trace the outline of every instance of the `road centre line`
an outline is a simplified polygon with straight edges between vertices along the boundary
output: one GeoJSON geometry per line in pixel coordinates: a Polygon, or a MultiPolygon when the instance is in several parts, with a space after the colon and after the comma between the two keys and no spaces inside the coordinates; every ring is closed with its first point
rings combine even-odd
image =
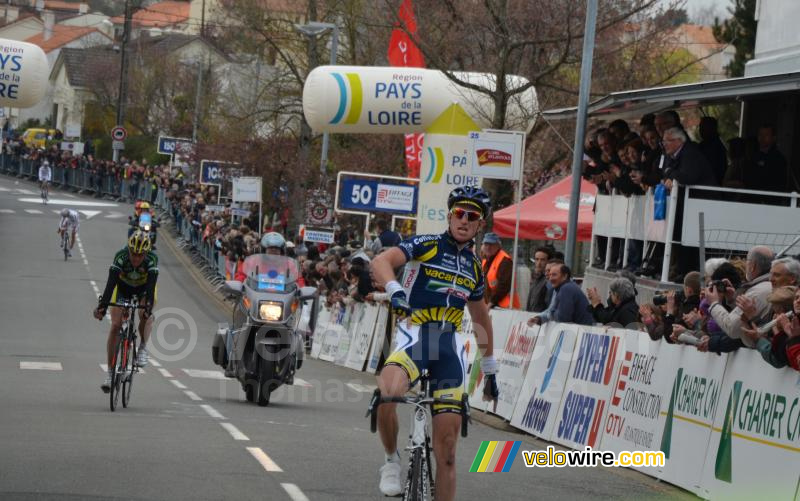
{"type": "Polygon", "coordinates": [[[217,419],[225,419],[223,415],[221,414],[215,409],[210,405],[206,404],[201,404],[200,407],[211,417],[217,419]]]}
{"type": "Polygon", "coordinates": [[[184,384],[179,381],[175,379],[169,379],[170,382],[179,389],[184,390],[188,388],[184,385],[184,384]]]}
{"type": "Polygon", "coordinates": [[[171,378],[173,377],[171,373],[166,369],[163,368],[159,368],[158,370],[164,378],[171,378]]]}
{"type": "Polygon", "coordinates": [[[267,472],[284,472],[261,448],[257,447],[246,447],[247,451],[258,461],[267,472]]]}
{"type": "Polygon", "coordinates": [[[309,501],[309,498],[306,496],[304,494],[296,484],[288,483],[281,483],[281,485],[293,501],[309,501]]]}
{"type": "Polygon", "coordinates": [[[241,441],[249,441],[249,438],[239,430],[236,426],[231,423],[227,422],[221,422],[220,425],[231,435],[234,440],[241,441]]]}
{"type": "Polygon", "coordinates": [[[192,391],[188,390],[184,390],[184,394],[188,396],[191,400],[196,401],[202,401],[202,398],[192,391]]]}

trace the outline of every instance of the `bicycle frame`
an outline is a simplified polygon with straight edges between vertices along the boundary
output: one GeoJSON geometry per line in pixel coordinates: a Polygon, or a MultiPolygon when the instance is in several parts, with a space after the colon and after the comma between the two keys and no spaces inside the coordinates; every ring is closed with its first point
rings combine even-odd
{"type": "Polygon", "coordinates": [[[136,310],[146,308],[139,305],[135,299],[130,301],[124,301],[108,304],[112,306],[123,308],[123,323],[120,329],[117,344],[112,362],[113,372],[112,385],[110,393],[110,408],[114,412],[121,391],[123,399],[123,407],[127,407],[129,402],[132,389],[132,382],[134,373],[138,372],[138,367],[135,362],[136,352],[136,340],[135,317],[136,310]]]}

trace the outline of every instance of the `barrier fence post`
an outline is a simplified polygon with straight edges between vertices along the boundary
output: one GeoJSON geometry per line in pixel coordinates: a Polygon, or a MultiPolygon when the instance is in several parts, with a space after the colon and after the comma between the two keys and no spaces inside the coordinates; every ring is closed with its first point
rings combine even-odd
{"type": "Polygon", "coordinates": [[[704,283],[705,273],[702,271],[705,270],[706,252],[705,245],[704,212],[698,212],[699,236],[699,270],[701,270],[701,284],[705,285],[704,283]]]}
{"type": "Polygon", "coordinates": [[[665,248],[662,266],[661,281],[663,283],[667,283],[669,276],[669,268],[671,259],[673,243],[675,221],[679,187],[677,181],[673,181],[673,185],[670,192],[667,222],[667,230],[665,238],[665,248]]]}

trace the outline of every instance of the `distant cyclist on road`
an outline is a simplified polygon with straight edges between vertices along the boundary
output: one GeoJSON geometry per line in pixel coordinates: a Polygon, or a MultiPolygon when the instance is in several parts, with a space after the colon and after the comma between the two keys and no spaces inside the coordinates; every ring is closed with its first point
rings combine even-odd
{"type": "MultiPolygon", "coordinates": [[[[138,229],[131,236],[126,247],[116,253],[114,260],[109,270],[109,274],[105,289],[93,314],[96,319],[102,320],[110,303],[131,299],[137,296],[140,305],[145,305],[146,309],[140,310],[139,332],[141,343],[137,355],[137,366],[146,367],[149,361],[146,347],[152,327],[151,313],[157,298],[158,258],[151,250],[152,245],[148,234],[138,229]]],[[[107,394],[110,390],[112,376],[113,358],[119,340],[118,334],[122,325],[122,309],[118,307],[111,307],[111,326],[107,341],[107,352],[108,374],[101,388],[107,394]]]]}
{"type": "Polygon", "coordinates": [[[61,236],[63,232],[70,231],[71,238],[68,253],[69,257],[72,256],[71,251],[74,246],[80,223],[79,219],[79,215],[77,211],[65,208],[60,211],[61,218],[57,233],[61,236]]]}
{"type": "MultiPolygon", "coordinates": [[[[382,396],[403,396],[426,368],[430,374],[429,385],[434,397],[461,400],[466,368],[464,348],[456,332],[460,330],[464,307],[468,308],[483,355],[480,368],[486,376],[486,394],[496,399],[498,394],[496,382],[497,364],[493,355],[493,333],[487,306],[484,300],[485,281],[480,262],[472,251],[475,234],[483,227],[491,206],[489,195],[482,188],[467,186],[454,189],[448,197],[448,230],[441,234],[419,235],[403,241],[375,258],[370,266],[377,285],[384,286],[391,299],[392,310],[398,317],[410,319],[397,324],[397,348],[388,358],[379,378],[379,385],[382,396]],[[405,265],[403,286],[395,280],[394,270],[405,265]]],[[[456,444],[461,424],[460,410],[456,405],[433,405],[433,448],[436,460],[436,501],[455,499],[455,466],[456,444]]],[[[402,492],[400,458],[397,449],[398,423],[395,404],[381,404],[378,408],[378,428],[386,455],[386,462],[381,469],[380,490],[385,496],[396,496],[402,492]]]]}
{"type": "Polygon", "coordinates": [[[40,187],[42,194],[43,201],[44,200],[46,204],[48,199],[48,194],[49,184],[52,178],[52,172],[48,161],[44,160],[38,171],[38,179],[40,183],[40,187]]]}

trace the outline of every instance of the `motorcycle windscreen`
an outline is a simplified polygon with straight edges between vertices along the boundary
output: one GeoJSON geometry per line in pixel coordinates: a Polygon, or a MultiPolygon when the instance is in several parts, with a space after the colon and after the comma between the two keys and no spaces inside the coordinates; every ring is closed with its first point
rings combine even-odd
{"type": "Polygon", "coordinates": [[[242,265],[244,273],[248,281],[248,286],[255,290],[284,292],[296,288],[296,284],[298,273],[298,266],[295,260],[284,256],[276,255],[258,254],[247,257],[242,265]]]}
{"type": "Polygon", "coordinates": [[[144,228],[145,227],[150,227],[152,223],[152,216],[149,212],[144,212],[140,214],[139,219],[139,226],[144,228]]]}

